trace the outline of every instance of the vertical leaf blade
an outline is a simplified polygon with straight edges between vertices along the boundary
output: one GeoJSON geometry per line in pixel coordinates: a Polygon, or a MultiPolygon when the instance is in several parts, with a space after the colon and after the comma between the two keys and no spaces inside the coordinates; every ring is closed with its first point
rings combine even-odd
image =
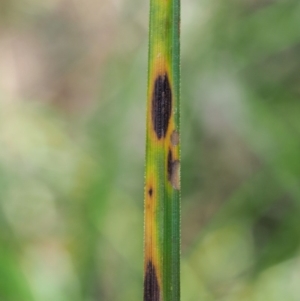
{"type": "Polygon", "coordinates": [[[146,150],[145,206],[145,258],[144,301],[180,301],[180,296],[180,130],[179,126],[180,114],[179,106],[180,96],[180,41],[179,37],[180,15],[180,0],[151,0],[150,5],[149,59],[148,76],[147,111],[146,150]]]}

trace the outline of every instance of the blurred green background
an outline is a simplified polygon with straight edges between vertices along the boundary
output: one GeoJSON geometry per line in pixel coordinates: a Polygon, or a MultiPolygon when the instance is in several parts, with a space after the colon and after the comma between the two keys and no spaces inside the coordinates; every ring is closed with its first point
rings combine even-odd
{"type": "MultiPolygon", "coordinates": [[[[125,301],[142,300],[143,270],[143,194],[148,22],[149,1],[125,0],[0,0],[0,301],[125,301]]],[[[299,301],[300,291],[300,6],[299,0],[182,0],[182,7],[182,236],[182,301],[299,301]]]]}

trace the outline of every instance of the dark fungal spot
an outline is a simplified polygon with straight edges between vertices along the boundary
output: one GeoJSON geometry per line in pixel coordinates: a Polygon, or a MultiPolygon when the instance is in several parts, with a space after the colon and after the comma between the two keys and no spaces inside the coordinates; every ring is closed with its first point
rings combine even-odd
{"type": "Polygon", "coordinates": [[[155,267],[151,261],[149,261],[145,272],[144,287],[144,301],[159,301],[160,299],[160,290],[156,272],[155,267]]]}
{"type": "Polygon", "coordinates": [[[152,99],[152,120],[155,132],[159,140],[166,135],[171,115],[172,105],[172,94],[170,85],[169,80],[167,74],[163,74],[165,75],[160,75],[156,78],[154,87],[154,91],[152,99]]]}
{"type": "Polygon", "coordinates": [[[153,191],[152,186],[148,191],[149,196],[152,197],[153,191]]]}

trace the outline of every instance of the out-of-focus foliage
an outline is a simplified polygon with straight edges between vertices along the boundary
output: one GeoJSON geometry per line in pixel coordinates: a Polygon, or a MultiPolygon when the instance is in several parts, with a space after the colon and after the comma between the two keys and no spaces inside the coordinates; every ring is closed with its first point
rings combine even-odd
{"type": "MultiPolygon", "coordinates": [[[[82,1],[60,0],[1,0],[0,5],[0,279],[0,300],[7,301],[122,301],[142,300],[143,236],[143,197],[148,11],[148,1],[126,0],[88,0],[82,1]]],[[[300,45],[300,2],[296,0],[217,0],[182,0],[182,300],[187,301],[283,301],[299,301],[300,235],[300,100],[300,45]]]]}

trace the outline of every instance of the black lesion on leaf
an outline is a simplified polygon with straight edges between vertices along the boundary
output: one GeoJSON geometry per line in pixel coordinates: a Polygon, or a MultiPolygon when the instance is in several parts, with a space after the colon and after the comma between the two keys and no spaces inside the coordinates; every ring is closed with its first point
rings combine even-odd
{"type": "Polygon", "coordinates": [[[149,261],[145,272],[144,287],[144,301],[160,301],[160,289],[158,281],[156,272],[155,267],[151,261],[149,261]]]}
{"type": "Polygon", "coordinates": [[[152,186],[148,191],[149,196],[152,197],[153,191],[152,186]]]}
{"type": "Polygon", "coordinates": [[[172,107],[172,93],[170,83],[167,74],[163,74],[165,75],[160,75],[156,78],[154,86],[154,91],[152,99],[152,120],[155,132],[159,140],[166,135],[171,115],[172,107]]]}

